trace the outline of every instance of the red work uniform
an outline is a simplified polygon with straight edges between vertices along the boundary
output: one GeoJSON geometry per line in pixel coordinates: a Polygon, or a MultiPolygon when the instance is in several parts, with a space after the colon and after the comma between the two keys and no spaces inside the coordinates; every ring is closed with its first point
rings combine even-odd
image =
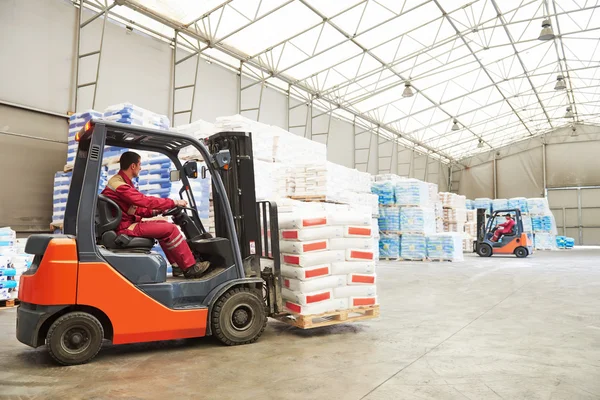
{"type": "Polygon", "coordinates": [[[497,242],[500,236],[500,235],[505,234],[511,233],[513,228],[515,224],[515,222],[512,218],[510,219],[504,223],[498,225],[498,229],[495,231],[493,236],[492,241],[497,242]]]}
{"type": "Polygon", "coordinates": [[[173,200],[147,196],[135,189],[130,179],[122,170],[116,175],[110,178],[102,194],[108,198],[116,202],[123,212],[121,221],[116,231],[117,234],[124,234],[129,236],[150,238],[157,239],[169,262],[178,266],[184,270],[195,264],[195,259],[184,237],[179,230],[177,226],[166,221],[142,221],[142,218],[150,218],[157,215],[161,212],[176,206],[173,200]]]}

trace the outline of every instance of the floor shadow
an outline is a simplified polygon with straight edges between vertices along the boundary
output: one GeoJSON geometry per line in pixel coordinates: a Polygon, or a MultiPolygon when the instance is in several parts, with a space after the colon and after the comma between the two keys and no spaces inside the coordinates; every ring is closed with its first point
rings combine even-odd
{"type": "Polygon", "coordinates": [[[339,324],[322,327],[307,329],[303,329],[286,324],[287,323],[277,321],[270,326],[275,331],[277,335],[289,334],[298,337],[307,338],[336,335],[347,334],[357,334],[366,331],[367,327],[353,323],[339,324]]]}

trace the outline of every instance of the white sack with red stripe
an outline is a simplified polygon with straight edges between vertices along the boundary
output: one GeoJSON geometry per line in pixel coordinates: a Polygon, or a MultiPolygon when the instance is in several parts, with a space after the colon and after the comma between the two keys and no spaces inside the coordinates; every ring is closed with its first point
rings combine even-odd
{"type": "Polygon", "coordinates": [[[306,293],[313,292],[324,289],[331,289],[337,287],[346,286],[348,279],[348,275],[331,275],[325,277],[317,278],[304,281],[296,279],[286,278],[283,279],[283,287],[293,291],[306,293]]]}
{"type": "Polygon", "coordinates": [[[372,237],[374,233],[373,228],[371,223],[371,226],[343,226],[343,233],[344,237],[350,238],[359,237],[372,237]]]}
{"type": "Polygon", "coordinates": [[[306,241],[294,241],[280,240],[280,253],[299,254],[328,250],[329,248],[329,241],[326,239],[320,239],[322,240],[306,241]]]}
{"type": "MultiPolygon", "coordinates": [[[[328,264],[318,265],[310,267],[303,268],[298,266],[294,266],[286,264],[281,264],[281,275],[285,278],[289,278],[301,280],[308,280],[327,276],[331,274],[331,266],[328,264]]],[[[367,271],[350,271],[343,274],[354,272],[369,272],[367,271]]]]}
{"type": "Polygon", "coordinates": [[[376,275],[374,274],[363,274],[353,273],[347,275],[347,284],[350,285],[374,285],[376,281],[376,275]]]}
{"type": "Polygon", "coordinates": [[[300,215],[297,213],[279,213],[278,220],[280,230],[281,229],[301,229],[306,228],[326,226],[328,223],[328,219],[324,212],[316,214],[312,215],[300,215]]]}
{"type": "Polygon", "coordinates": [[[309,305],[302,305],[289,301],[285,301],[284,304],[285,309],[291,312],[299,314],[310,315],[319,314],[332,311],[348,309],[348,305],[349,299],[345,298],[343,299],[335,299],[313,303],[309,305]]]}
{"type": "Polygon", "coordinates": [[[344,236],[344,228],[337,226],[326,226],[322,227],[317,227],[297,229],[284,229],[280,230],[280,238],[283,240],[288,240],[307,241],[334,238],[340,238],[344,236]]]}
{"type": "Polygon", "coordinates": [[[295,291],[292,291],[284,287],[282,290],[282,297],[286,300],[288,300],[301,305],[307,305],[333,299],[333,293],[331,289],[325,289],[307,293],[295,291]]]}
{"type": "Polygon", "coordinates": [[[351,238],[345,237],[347,238],[342,238],[330,239],[329,244],[329,249],[334,250],[357,249],[372,250],[374,243],[373,238],[361,238],[355,237],[351,238]]]}
{"type": "Polygon", "coordinates": [[[374,251],[366,249],[351,249],[345,249],[345,257],[346,261],[371,261],[375,259],[374,251]]]}
{"type": "Polygon", "coordinates": [[[354,307],[369,306],[378,304],[376,296],[369,296],[365,297],[351,297],[347,300],[349,300],[349,307],[354,308],[354,307]]]}
{"type": "Polygon", "coordinates": [[[376,285],[353,285],[351,286],[346,286],[335,288],[333,290],[333,294],[335,298],[363,297],[371,297],[376,296],[376,285]]]}
{"type": "Polygon", "coordinates": [[[345,275],[353,273],[366,274],[371,274],[375,273],[375,269],[376,263],[373,261],[362,262],[356,261],[352,261],[350,262],[336,262],[331,264],[330,273],[333,275],[345,275]]]}
{"type": "Polygon", "coordinates": [[[281,255],[283,263],[303,267],[309,267],[322,264],[326,264],[334,262],[344,261],[346,256],[344,250],[335,250],[337,251],[327,250],[329,251],[324,251],[302,254],[292,254],[282,253],[281,255]]]}
{"type": "Polygon", "coordinates": [[[349,211],[341,211],[330,213],[327,218],[329,225],[354,226],[362,226],[371,227],[371,217],[370,213],[363,213],[347,210],[349,211]]]}

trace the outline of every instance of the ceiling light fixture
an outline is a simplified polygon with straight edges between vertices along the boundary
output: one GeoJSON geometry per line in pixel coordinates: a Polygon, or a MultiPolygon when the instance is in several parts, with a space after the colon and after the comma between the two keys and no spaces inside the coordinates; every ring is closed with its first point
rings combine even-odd
{"type": "Polygon", "coordinates": [[[453,121],[453,124],[451,130],[454,131],[459,131],[460,129],[459,124],[458,126],[458,122],[455,118],[453,121]]]}
{"type": "Polygon", "coordinates": [[[540,40],[550,40],[555,38],[555,35],[552,28],[550,19],[544,19],[542,23],[542,29],[539,37],[537,38],[540,40]]]}
{"type": "Polygon", "coordinates": [[[484,147],[484,143],[482,139],[481,140],[480,138],[477,146],[478,148],[482,148],[484,147]]]}
{"type": "Polygon", "coordinates": [[[574,112],[573,114],[572,109],[570,106],[566,108],[566,113],[564,117],[565,118],[573,118],[574,116],[574,112]]]}
{"type": "Polygon", "coordinates": [[[556,90],[565,90],[566,88],[566,84],[563,75],[557,75],[557,80],[556,84],[554,88],[556,90]]]}
{"type": "Polygon", "coordinates": [[[405,84],[405,88],[402,94],[403,97],[412,97],[414,94],[411,87],[410,81],[406,81],[405,84]]]}
{"type": "Polygon", "coordinates": [[[571,125],[571,129],[572,131],[571,136],[578,136],[579,134],[577,130],[575,125],[573,124],[571,125]]]}

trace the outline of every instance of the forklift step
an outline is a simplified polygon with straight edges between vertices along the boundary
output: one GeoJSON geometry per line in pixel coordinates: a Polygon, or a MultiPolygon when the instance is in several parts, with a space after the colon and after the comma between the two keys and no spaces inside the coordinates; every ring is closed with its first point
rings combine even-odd
{"type": "Polygon", "coordinates": [[[380,315],[379,305],[372,305],[352,308],[347,310],[342,310],[311,315],[303,315],[292,313],[286,316],[282,316],[275,318],[280,321],[302,329],[308,329],[353,322],[376,318],[380,315]]]}
{"type": "Polygon", "coordinates": [[[9,299],[7,300],[0,300],[0,309],[5,308],[11,308],[16,306],[20,304],[20,301],[17,299],[9,299]]]}

